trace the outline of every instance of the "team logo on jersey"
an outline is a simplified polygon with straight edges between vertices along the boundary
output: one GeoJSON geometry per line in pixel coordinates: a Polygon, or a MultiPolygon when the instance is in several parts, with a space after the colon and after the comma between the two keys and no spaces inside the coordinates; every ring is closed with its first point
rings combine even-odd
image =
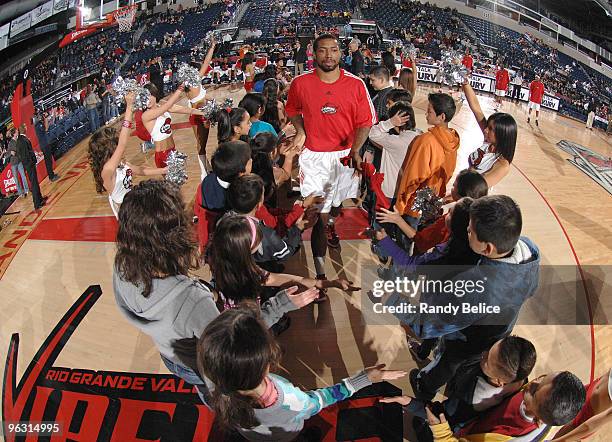
{"type": "Polygon", "coordinates": [[[125,189],[131,189],[132,186],[133,174],[132,170],[129,167],[126,171],[125,177],[124,177],[123,181],[123,185],[125,189]]]}
{"type": "Polygon", "coordinates": [[[160,132],[166,134],[170,134],[172,133],[171,124],[171,119],[167,117],[160,129],[160,132]]]}
{"type": "Polygon", "coordinates": [[[322,114],[328,115],[332,115],[337,113],[337,106],[334,106],[336,105],[330,103],[326,103],[321,109],[322,114]]]}

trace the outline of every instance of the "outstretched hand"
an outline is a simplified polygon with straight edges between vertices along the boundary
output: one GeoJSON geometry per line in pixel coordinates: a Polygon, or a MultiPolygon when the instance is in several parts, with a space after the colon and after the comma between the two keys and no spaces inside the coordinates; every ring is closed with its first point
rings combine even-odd
{"type": "Polygon", "coordinates": [[[299,293],[296,292],[299,290],[297,286],[293,286],[283,291],[287,294],[289,299],[296,307],[301,308],[313,302],[319,295],[319,290],[313,287],[299,293]]]}
{"type": "Polygon", "coordinates": [[[401,215],[397,210],[398,209],[393,208],[393,210],[389,210],[384,208],[380,208],[382,209],[376,213],[376,220],[381,223],[386,223],[399,224],[403,219],[401,215]]]}
{"type": "Polygon", "coordinates": [[[378,365],[366,368],[364,370],[368,377],[371,382],[375,383],[384,381],[395,380],[406,376],[407,372],[402,370],[385,370],[384,368],[387,364],[378,364],[378,365]]]}
{"type": "Polygon", "coordinates": [[[409,396],[398,396],[394,397],[386,397],[379,400],[380,403],[397,403],[403,406],[407,406],[411,401],[413,399],[409,396]]]}
{"type": "Polygon", "coordinates": [[[354,283],[345,279],[334,279],[336,280],[331,280],[327,282],[327,287],[331,287],[338,288],[344,291],[351,292],[361,290],[361,287],[357,287],[353,285],[354,283]]]}

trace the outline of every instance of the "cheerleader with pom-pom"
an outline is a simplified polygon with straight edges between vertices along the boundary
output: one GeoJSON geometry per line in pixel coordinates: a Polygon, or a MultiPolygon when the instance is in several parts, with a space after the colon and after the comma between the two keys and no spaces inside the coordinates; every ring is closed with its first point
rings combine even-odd
{"type": "Polygon", "coordinates": [[[99,129],[91,136],[88,149],[89,159],[96,187],[98,193],[108,192],[110,205],[116,218],[124,197],[132,188],[132,176],[143,176],[162,175],[167,173],[167,168],[153,168],[129,164],[123,159],[132,126],[135,93],[131,92],[125,96],[126,104],[126,110],[121,130],[118,135],[116,128],[108,126],[99,129]]]}

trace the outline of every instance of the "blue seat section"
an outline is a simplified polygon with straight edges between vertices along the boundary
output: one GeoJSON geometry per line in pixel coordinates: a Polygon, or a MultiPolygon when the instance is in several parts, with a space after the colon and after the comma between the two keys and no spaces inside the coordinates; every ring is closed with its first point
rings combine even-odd
{"type": "MultiPolygon", "coordinates": [[[[267,38],[274,37],[274,31],[277,26],[286,25],[292,23],[302,26],[332,27],[345,24],[348,20],[343,17],[322,17],[317,15],[301,16],[302,9],[312,4],[312,0],[292,0],[284,2],[286,5],[295,9],[298,12],[286,19],[282,17],[282,11],[271,6],[276,2],[269,0],[259,0],[261,1],[252,2],[248,10],[243,16],[239,24],[239,28],[257,28],[261,30],[263,38],[267,38]]],[[[330,12],[335,11],[343,12],[351,9],[345,0],[320,0],[321,10],[330,12]]]]}

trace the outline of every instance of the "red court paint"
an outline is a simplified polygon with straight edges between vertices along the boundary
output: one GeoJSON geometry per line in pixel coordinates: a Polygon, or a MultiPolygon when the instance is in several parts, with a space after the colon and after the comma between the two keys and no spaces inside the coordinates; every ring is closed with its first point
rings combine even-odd
{"type": "MultiPolygon", "coordinates": [[[[73,241],[108,242],[114,242],[118,228],[117,221],[114,216],[101,216],[97,217],[83,217],[42,220],[30,234],[29,239],[40,240],[73,241]]],[[[367,221],[359,209],[353,208],[347,208],[342,211],[342,215],[337,219],[337,232],[342,240],[357,240],[366,238],[360,234],[368,226],[367,221]]],[[[310,240],[310,229],[302,235],[304,240],[310,240]]]]}
{"type": "Polygon", "coordinates": [[[67,218],[59,219],[47,219],[43,220],[38,224],[29,237],[29,239],[42,240],[71,241],[113,242],[114,243],[118,227],[116,218],[113,216],[101,216],[99,217],[67,218]]]}

